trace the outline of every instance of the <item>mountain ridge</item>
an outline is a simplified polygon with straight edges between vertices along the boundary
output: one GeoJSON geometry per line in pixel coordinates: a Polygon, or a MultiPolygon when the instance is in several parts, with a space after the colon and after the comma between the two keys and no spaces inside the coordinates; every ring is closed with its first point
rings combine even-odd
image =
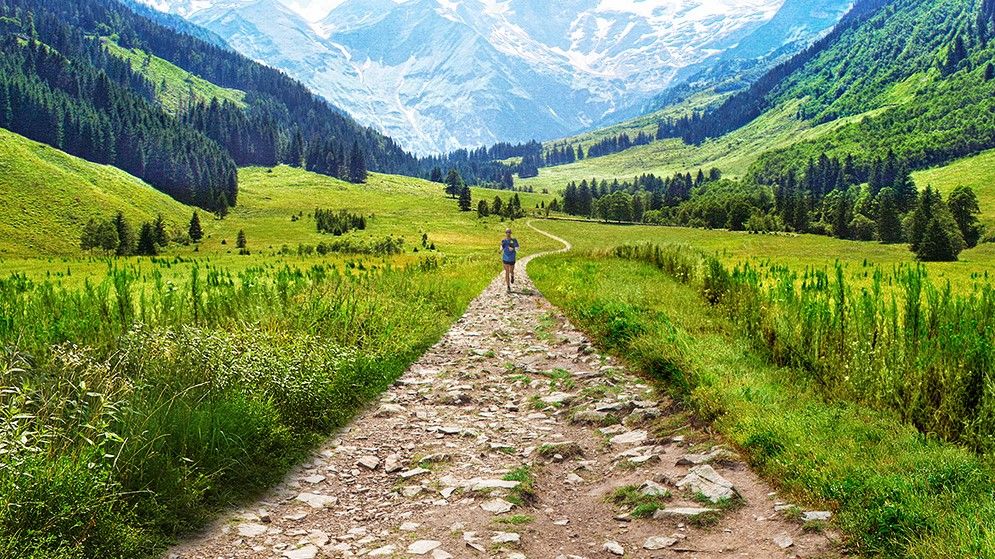
{"type": "MultiPolygon", "coordinates": [[[[268,0],[274,18],[261,14],[258,2],[227,1],[204,7],[202,2],[182,0],[173,5],[167,0],[140,0],[181,15],[225,38],[238,52],[287,72],[364,124],[373,125],[416,153],[425,154],[495,143],[553,139],[631,116],[680,76],[681,70],[741,44],[792,0],[723,0],[714,6],[697,0],[684,0],[677,5],[659,2],[607,4],[590,0],[571,0],[554,5],[536,0],[512,0],[502,3],[489,0],[341,2],[324,17],[309,21],[285,1],[268,0]],[[422,21],[422,41],[412,41],[408,23],[422,21]],[[463,51],[440,49],[431,43],[441,41],[463,51]],[[238,14],[247,23],[237,26],[230,23],[238,14]]],[[[831,22],[818,18],[800,34],[815,37],[831,22]]],[[[837,6],[847,0],[822,0],[837,6]]],[[[792,17],[807,17],[794,11],[792,17]]]]}

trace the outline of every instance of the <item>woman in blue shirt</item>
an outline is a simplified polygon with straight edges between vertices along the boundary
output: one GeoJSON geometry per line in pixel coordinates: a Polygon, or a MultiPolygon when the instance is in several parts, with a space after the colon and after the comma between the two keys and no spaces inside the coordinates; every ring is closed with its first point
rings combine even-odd
{"type": "Polygon", "coordinates": [[[506,229],[506,237],[501,243],[502,259],[504,266],[507,289],[508,293],[511,293],[511,286],[514,282],[515,267],[517,256],[517,250],[519,246],[517,239],[513,238],[511,229],[506,229]]]}

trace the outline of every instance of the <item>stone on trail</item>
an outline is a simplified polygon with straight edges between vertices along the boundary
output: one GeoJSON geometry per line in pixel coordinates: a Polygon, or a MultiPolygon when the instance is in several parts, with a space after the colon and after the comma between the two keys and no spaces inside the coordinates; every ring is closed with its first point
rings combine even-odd
{"type": "Polygon", "coordinates": [[[614,555],[623,556],[625,552],[624,548],[617,542],[613,540],[609,540],[604,543],[602,547],[604,550],[614,555]]]}
{"type": "Polygon", "coordinates": [[[575,423],[602,424],[607,420],[608,414],[604,412],[600,412],[592,410],[586,410],[575,413],[571,418],[571,421],[575,423]]]}
{"type": "Polygon", "coordinates": [[[648,438],[648,432],[644,430],[635,430],[620,434],[619,434],[611,438],[611,443],[617,445],[624,445],[643,444],[648,438]]]}
{"type": "Polygon", "coordinates": [[[426,474],[431,473],[431,470],[419,467],[405,471],[399,474],[400,477],[404,479],[409,479],[418,476],[426,474]]]}
{"type": "Polygon", "coordinates": [[[732,498],[736,495],[736,491],[732,483],[720,475],[709,465],[701,465],[691,469],[686,477],[676,483],[677,487],[686,488],[696,493],[700,493],[713,503],[732,498]]]}
{"type": "Polygon", "coordinates": [[[312,544],[310,544],[299,548],[291,550],[287,550],[283,552],[283,557],[287,559],[315,559],[320,548],[312,544]]]}
{"type": "Polygon", "coordinates": [[[802,520],[806,522],[819,521],[828,521],[832,518],[832,513],[828,511],[811,511],[807,512],[804,512],[802,516],[802,520]]]}
{"type": "Polygon", "coordinates": [[[404,497],[408,498],[412,498],[416,496],[421,493],[423,487],[415,485],[410,486],[405,486],[401,488],[400,492],[404,497]]]}
{"type": "Polygon", "coordinates": [[[409,545],[406,552],[416,555],[424,555],[440,547],[441,546],[441,542],[433,540],[418,540],[409,545]]]}
{"type": "Polygon", "coordinates": [[[452,559],[453,555],[440,548],[433,550],[432,555],[432,559],[452,559]]]}
{"type": "Polygon", "coordinates": [[[405,522],[400,525],[399,530],[406,532],[411,532],[415,531],[419,528],[420,524],[413,522],[405,522]]]}
{"type": "Polygon", "coordinates": [[[238,525],[237,529],[239,535],[243,537],[256,537],[266,533],[268,528],[263,524],[246,523],[238,525]]]}
{"type": "Polygon", "coordinates": [[[396,404],[388,404],[382,404],[375,414],[377,416],[391,416],[398,415],[404,413],[405,409],[403,406],[396,404]]]}
{"type": "Polygon", "coordinates": [[[521,482],[517,481],[502,480],[496,479],[484,479],[476,478],[466,482],[466,488],[470,491],[484,491],[494,489],[514,489],[518,487],[521,482]]]}
{"type": "Polygon", "coordinates": [[[502,514],[508,512],[513,508],[513,504],[503,499],[496,498],[485,502],[480,505],[480,508],[493,514],[502,514]]]}
{"type": "Polygon", "coordinates": [[[663,536],[654,536],[646,539],[645,543],[643,544],[643,548],[649,550],[658,550],[673,546],[679,541],[677,539],[663,536]]]}
{"type": "Polygon", "coordinates": [[[640,495],[651,497],[664,497],[668,495],[669,491],[662,485],[651,480],[646,480],[637,488],[640,495]]]}
{"type": "Polygon", "coordinates": [[[335,497],[305,492],[300,494],[296,498],[296,500],[303,502],[316,509],[322,509],[337,503],[337,498],[335,497]]]}
{"type": "Polygon", "coordinates": [[[496,532],[494,536],[492,536],[491,541],[496,544],[511,543],[516,543],[520,542],[520,534],[516,533],[506,532],[496,532]]]}
{"type": "Polygon", "coordinates": [[[387,545],[382,547],[374,549],[367,554],[368,557],[379,557],[383,556],[388,557],[394,555],[396,551],[396,546],[392,545],[387,545]]]}
{"type": "Polygon", "coordinates": [[[792,538],[786,534],[779,534],[773,538],[774,543],[781,549],[786,549],[794,545],[794,543],[792,538]]]}
{"type": "Polygon", "coordinates": [[[675,507],[671,508],[659,509],[653,514],[653,519],[658,519],[671,517],[686,518],[693,518],[706,513],[716,512],[718,509],[695,507],[675,507]]]}
{"type": "Polygon", "coordinates": [[[572,394],[561,392],[555,392],[551,394],[540,398],[541,402],[551,405],[563,405],[568,403],[574,399],[574,395],[572,394]]]}
{"type": "Polygon", "coordinates": [[[396,454],[392,454],[386,457],[384,465],[384,469],[386,473],[394,473],[404,469],[403,460],[400,455],[396,454]]]}
{"type": "Polygon", "coordinates": [[[309,484],[315,485],[320,483],[326,480],[326,476],[320,474],[316,474],[303,478],[303,481],[309,484]]]}
{"type": "Polygon", "coordinates": [[[380,463],[380,459],[378,457],[370,455],[361,457],[357,462],[358,465],[363,467],[369,470],[375,470],[379,467],[380,463]]]}

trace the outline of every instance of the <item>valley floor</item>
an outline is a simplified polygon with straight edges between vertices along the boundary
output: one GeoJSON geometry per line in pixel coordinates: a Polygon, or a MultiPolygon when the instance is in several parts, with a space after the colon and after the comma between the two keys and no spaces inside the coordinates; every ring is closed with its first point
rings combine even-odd
{"type": "Polygon", "coordinates": [[[381,399],[266,496],[221,520],[199,538],[174,548],[168,556],[178,559],[229,557],[282,557],[297,559],[331,556],[576,558],[621,555],[632,557],[824,557],[834,549],[833,534],[805,531],[800,521],[790,519],[776,493],[731,452],[668,413],[669,400],[646,380],[626,371],[611,358],[602,355],[532,286],[522,261],[513,295],[505,293],[503,278],[497,278],[437,345],[428,351],[381,399]],[[728,491],[726,481],[735,486],[735,497],[712,505],[700,493],[728,491]],[[696,518],[685,516],[689,509],[715,509],[696,518]]]}

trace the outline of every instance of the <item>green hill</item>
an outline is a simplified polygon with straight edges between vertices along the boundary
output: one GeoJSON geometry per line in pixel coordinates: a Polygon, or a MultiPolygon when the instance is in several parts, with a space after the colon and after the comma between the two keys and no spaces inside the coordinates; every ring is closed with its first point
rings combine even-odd
{"type": "Polygon", "coordinates": [[[104,38],[102,42],[110,53],[130,62],[133,69],[152,83],[155,88],[156,97],[167,111],[175,115],[184,107],[199,102],[208,102],[214,99],[231,102],[241,108],[245,107],[245,92],[238,90],[221,87],[201,77],[191,73],[166,60],[136,48],[128,49],[119,45],[115,40],[104,38]]]}
{"type": "Polygon", "coordinates": [[[193,209],[176,201],[136,178],[114,167],[91,163],[0,128],[0,254],[7,256],[61,255],[78,253],[79,236],[85,223],[92,217],[109,216],[120,209],[134,223],[152,220],[160,213],[174,226],[185,226],[193,209]]]}
{"type": "Polygon", "coordinates": [[[917,172],[912,175],[916,183],[921,188],[930,185],[936,188],[945,195],[958,186],[967,186],[973,189],[978,197],[983,221],[990,226],[995,226],[995,150],[989,150],[978,155],[960,159],[949,164],[917,172]]]}

